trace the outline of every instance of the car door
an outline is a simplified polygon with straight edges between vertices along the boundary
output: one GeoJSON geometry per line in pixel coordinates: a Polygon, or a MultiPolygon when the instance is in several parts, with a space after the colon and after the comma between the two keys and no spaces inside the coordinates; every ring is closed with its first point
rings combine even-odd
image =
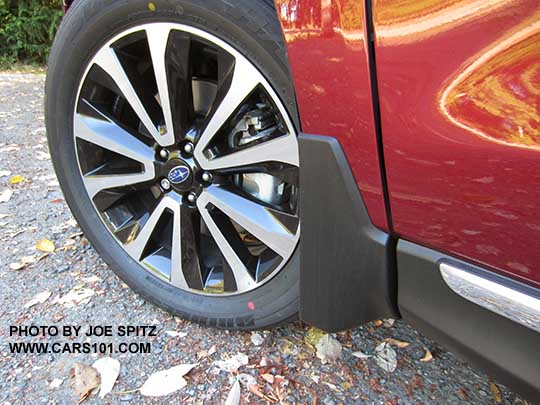
{"type": "Polygon", "coordinates": [[[394,231],[403,239],[446,253],[535,286],[540,284],[538,257],[540,250],[540,218],[537,209],[540,198],[540,49],[540,11],[537,0],[374,0],[373,7],[378,84],[384,153],[394,231]]]}

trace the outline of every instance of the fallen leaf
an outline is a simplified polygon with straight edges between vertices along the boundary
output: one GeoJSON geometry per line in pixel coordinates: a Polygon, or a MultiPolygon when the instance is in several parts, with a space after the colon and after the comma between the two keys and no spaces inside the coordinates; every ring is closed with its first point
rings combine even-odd
{"type": "Polygon", "coordinates": [[[381,320],[377,320],[373,321],[374,325],[377,327],[379,327],[383,325],[383,321],[381,320]]]}
{"type": "Polygon", "coordinates": [[[100,376],[101,383],[99,395],[102,399],[109,393],[111,392],[115,384],[120,372],[120,362],[117,360],[109,357],[105,357],[98,360],[91,366],[97,370],[100,376]]]}
{"type": "Polygon", "coordinates": [[[492,382],[490,381],[489,383],[490,391],[496,403],[500,404],[503,403],[501,392],[498,386],[492,382]]]}
{"type": "Polygon", "coordinates": [[[20,175],[16,175],[12,177],[11,178],[9,182],[11,185],[15,185],[20,183],[24,181],[24,177],[20,175]]]}
{"type": "Polygon", "coordinates": [[[187,333],[183,332],[169,331],[164,332],[171,337],[183,338],[187,336],[187,333]]]}
{"type": "Polygon", "coordinates": [[[18,271],[24,269],[27,265],[27,264],[20,262],[14,262],[9,265],[9,267],[11,270],[18,271]]]}
{"type": "Polygon", "coordinates": [[[29,308],[38,304],[41,304],[48,300],[52,294],[50,291],[45,291],[43,292],[38,294],[34,296],[34,298],[29,301],[25,304],[24,305],[25,308],[29,308]]]}
{"type": "Polygon", "coordinates": [[[11,172],[7,170],[0,170],[0,178],[5,177],[7,177],[11,175],[11,172]]]}
{"type": "Polygon", "coordinates": [[[429,362],[433,360],[433,356],[431,352],[427,349],[425,349],[425,353],[424,356],[419,360],[422,362],[429,362]]]}
{"type": "Polygon", "coordinates": [[[271,399],[265,395],[260,391],[260,387],[256,384],[252,385],[250,385],[248,386],[248,390],[253,394],[260,398],[267,400],[267,401],[271,401],[271,399]]]}
{"type": "Polygon", "coordinates": [[[169,369],[160,371],[155,373],[150,376],[139,390],[140,390],[141,395],[156,397],[165,396],[184,388],[187,384],[186,380],[183,377],[193,369],[197,364],[186,364],[173,367],[169,369]]]}
{"type": "Polygon", "coordinates": [[[363,360],[372,357],[372,355],[369,355],[361,351],[357,351],[352,353],[352,355],[355,357],[363,360]]]}
{"type": "Polygon", "coordinates": [[[1,193],[0,196],[0,203],[7,203],[11,198],[13,194],[13,191],[9,189],[7,189],[1,193]]]}
{"type": "Polygon", "coordinates": [[[284,339],[284,342],[282,347],[281,348],[281,353],[286,356],[292,355],[294,346],[293,344],[290,340],[284,339]]]}
{"type": "Polygon", "coordinates": [[[264,340],[264,338],[258,333],[252,333],[251,336],[251,341],[255,346],[259,346],[263,344],[264,340]]]}
{"type": "Polygon", "coordinates": [[[240,384],[238,380],[236,380],[231,388],[230,392],[229,393],[225,402],[225,405],[238,405],[240,402],[241,393],[241,389],[240,384]]]}
{"type": "Polygon", "coordinates": [[[317,356],[322,362],[324,364],[329,361],[334,361],[340,356],[342,349],[341,343],[328,334],[325,334],[319,341],[316,345],[317,356]]]}
{"type": "Polygon", "coordinates": [[[37,262],[41,260],[43,258],[37,258],[34,256],[26,256],[20,259],[20,261],[15,263],[11,263],[9,266],[11,270],[13,270],[18,271],[23,269],[29,265],[37,262]]]}
{"type": "Polygon", "coordinates": [[[83,402],[90,394],[90,393],[100,385],[100,377],[98,371],[94,368],[84,364],[76,363],[74,366],[74,384],[77,395],[79,395],[79,403],[83,402]]]}
{"type": "Polygon", "coordinates": [[[43,252],[52,253],[55,251],[55,246],[53,242],[47,239],[42,239],[35,245],[36,249],[37,249],[43,252]]]}
{"type": "Polygon", "coordinates": [[[62,385],[63,381],[62,379],[54,378],[49,385],[49,387],[54,389],[60,387],[62,385]]]}
{"type": "Polygon", "coordinates": [[[394,372],[397,366],[397,355],[395,351],[390,344],[384,342],[376,347],[375,352],[375,359],[378,365],[384,370],[388,372],[394,372]]]}
{"type": "Polygon", "coordinates": [[[274,382],[274,376],[272,374],[268,374],[262,374],[261,376],[264,380],[270,384],[273,384],[274,382]]]}
{"type": "Polygon", "coordinates": [[[304,338],[304,342],[309,346],[316,350],[316,346],[322,337],[326,335],[326,333],[318,328],[313,328],[313,327],[309,329],[304,338]]]}
{"type": "Polygon", "coordinates": [[[390,338],[386,338],[385,341],[386,342],[399,348],[405,348],[409,346],[410,344],[409,342],[401,341],[396,339],[390,338]]]}
{"type": "Polygon", "coordinates": [[[102,279],[94,275],[93,276],[87,277],[83,277],[82,280],[87,283],[92,283],[101,282],[102,280],[102,279]]]}
{"type": "Polygon", "coordinates": [[[245,354],[241,353],[237,353],[237,354],[226,360],[219,360],[214,362],[214,365],[218,367],[222,371],[233,373],[237,372],[239,368],[248,364],[249,362],[249,357],[245,354]]]}
{"type": "Polygon", "coordinates": [[[83,304],[87,304],[90,300],[90,299],[95,293],[93,289],[84,288],[80,286],[75,287],[62,297],[56,298],[53,303],[65,305],[67,307],[72,307],[83,304]]]}

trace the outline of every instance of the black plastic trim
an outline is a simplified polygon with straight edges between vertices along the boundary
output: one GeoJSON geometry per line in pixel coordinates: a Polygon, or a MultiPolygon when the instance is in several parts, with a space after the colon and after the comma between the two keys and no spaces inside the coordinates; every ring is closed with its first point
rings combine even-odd
{"type": "MultiPolygon", "coordinates": [[[[485,274],[483,270],[454,258],[410,242],[400,240],[397,247],[398,283],[399,287],[398,304],[404,319],[423,332],[445,345],[471,363],[485,370],[497,379],[531,400],[540,401],[540,334],[463,298],[450,289],[442,278],[439,268],[441,261],[447,261],[469,270],[475,269],[476,274],[485,274]]],[[[509,284],[514,285],[515,281],[507,280],[509,284]]]]}
{"type": "Polygon", "coordinates": [[[368,321],[385,317],[399,318],[396,300],[395,241],[391,236],[373,226],[342,148],[335,138],[302,134],[299,137],[300,152],[301,220],[302,227],[300,245],[301,258],[300,279],[300,315],[301,319],[322,329],[331,332],[349,329],[368,321]]]}
{"type": "Polygon", "coordinates": [[[388,226],[391,233],[393,232],[393,222],[391,210],[391,204],[386,169],[382,129],[378,83],[375,44],[375,31],[373,21],[372,4],[372,0],[365,0],[365,16],[368,39],[366,43],[368,54],[369,71],[370,75],[371,95],[373,110],[375,132],[377,143],[377,148],[382,187],[388,226]]]}

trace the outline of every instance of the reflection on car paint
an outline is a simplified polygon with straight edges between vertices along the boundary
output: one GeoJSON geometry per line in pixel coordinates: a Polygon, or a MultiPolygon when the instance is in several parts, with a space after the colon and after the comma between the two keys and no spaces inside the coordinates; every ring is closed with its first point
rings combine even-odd
{"type": "Polygon", "coordinates": [[[540,150],[540,13],[536,13],[524,24],[524,28],[500,40],[481,51],[469,66],[460,70],[458,75],[442,93],[440,104],[442,112],[456,125],[486,139],[508,145],[540,150]]]}
{"type": "Polygon", "coordinates": [[[471,261],[539,286],[540,217],[536,214],[540,197],[540,161],[537,153],[540,142],[540,33],[538,0],[526,0],[469,2],[457,1],[377,0],[374,4],[377,66],[385,155],[394,227],[399,235],[409,240],[471,261]]]}

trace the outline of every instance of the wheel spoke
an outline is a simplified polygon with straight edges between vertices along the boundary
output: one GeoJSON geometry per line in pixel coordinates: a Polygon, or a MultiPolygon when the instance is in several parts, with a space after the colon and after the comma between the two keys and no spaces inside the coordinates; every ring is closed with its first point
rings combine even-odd
{"type": "Polygon", "coordinates": [[[153,211],[142,227],[138,229],[138,234],[132,233],[135,235],[133,239],[128,241],[124,248],[135,260],[139,261],[143,259],[145,249],[161,218],[167,210],[173,214],[173,230],[171,252],[171,283],[180,288],[187,288],[187,284],[182,272],[182,251],[180,243],[181,237],[181,217],[180,213],[181,201],[181,197],[174,193],[170,193],[162,198],[160,202],[153,211]]]}
{"type": "Polygon", "coordinates": [[[197,205],[201,214],[203,220],[228,264],[233,272],[238,292],[251,289],[257,284],[249,273],[247,268],[237,254],[208,211],[207,206],[210,202],[209,198],[209,194],[205,192],[201,195],[197,201],[197,205]]]}
{"type": "Polygon", "coordinates": [[[218,107],[213,111],[195,148],[195,156],[202,167],[206,170],[210,170],[210,160],[205,156],[204,151],[212,139],[219,130],[231,116],[237,108],[248,96],[263,79],[258,70],[242,57],[238,56],[236,59],[232,79],[228,90],[222,99],[218,107]]]}
{"type": "Polygon", "coordinates": [[[193,122],[195,116],[194,109],[191,57],[191,53],[192,43],[190,35],[177,31],[171,31],[169,43],[166,53],[166,61],[170,100],[173,111],[173,118],[174,132],[176,136],[176,140],[182,140],[188,131],[193,122]]]}
{"type": "Polygon", "coordinates": [[[217,170],[244,166],[267,162],[280,162],[289,164],[295,166],[299,166],[299,157],[296,138],[293,134],[288,134],[277,138],[273,139],[241,150],[224,156],[215,158],[206,162],[205,170],[217,170]]]}
{"type": "Polygon", "coordinates": [[[84,180],[91,198],[92,198],[100,191],[105,189],[135,184],[153,179],[155,174],[154,163],[154,153],[152,149],[120,127],[110,121],[104,121],[78,114],[77,113],[74,118],[74,128],[75,136],[86,141],[109,150],[118,154],[134,160],[142,164],[144,168],[143,173],[127,174],[95,175],[88,175],[84,177],[84,180]]]}
{"type": "Polygon", "coordinates": [[[132,174],[110,175],[88,175],[84,176],[84,182],[91,199],[92,199],[101,191],[118,187],[123,187],[138,184],[149,180],[147,173],[143,173],[139,174],[132,174]]]}
{"type": "Polygon", "coordinates": [[[159,132],[142,103],[120,62],[114,50],[110,46],[106,46],[94,57],[94,62],[102,68],[105,72],[109,74],[137,115],[143,124],[158,144],[162,146],[168,146],[175,142],[170,136],[162,136],[159,132]]]}
{"type": "Polygon", "coordinates": [[[265,207],[239,195],[218,186],[211,186],[204,192],[205,199],[223,212],[271,249],[282,257],[287,257],[292,251],[296,243],[295,235],[293,234],[265,207]]]}
{"type": "Polygon", "coordinates": [[[180,200],[179,200],[173,202],[174,207],[169,207],[173,212],[173,230],[171,252],[171,263],[170,280],[173,285],[180,288],[189,288],[184,275],[183,258],[186,253],[183,248],[182,238],[182,234],[184,226],[181,213],[182,209],[180,200]]]}
{"type": "Polygon", "coordinates": [[[169,89],[165,60],[167,44],[170,32],[170,25],[163,23],[148,25],[146,30],[151,57],[158,90],[159,97],[165,121],[166,128],[166,132],[161,135],[163,142],[170,144],[174,143],[174,131],[172,111],[170,102],[169,89]]]}
{"type": "MultiPolygon", "coordinates": [[[[199,255],[200,249],[200,225],[199,214],[192,209],[182,205],[180,210],[181,226],[180,237],[174,241],[179,244],[178,248],[182,251],[182,262],[181,267],[187,284],[192,288],[201,290],[204,288],[201,270],[201,259],[199,255]]],[[[173,272],[171,278],[174,285],[173,272]]]]}

